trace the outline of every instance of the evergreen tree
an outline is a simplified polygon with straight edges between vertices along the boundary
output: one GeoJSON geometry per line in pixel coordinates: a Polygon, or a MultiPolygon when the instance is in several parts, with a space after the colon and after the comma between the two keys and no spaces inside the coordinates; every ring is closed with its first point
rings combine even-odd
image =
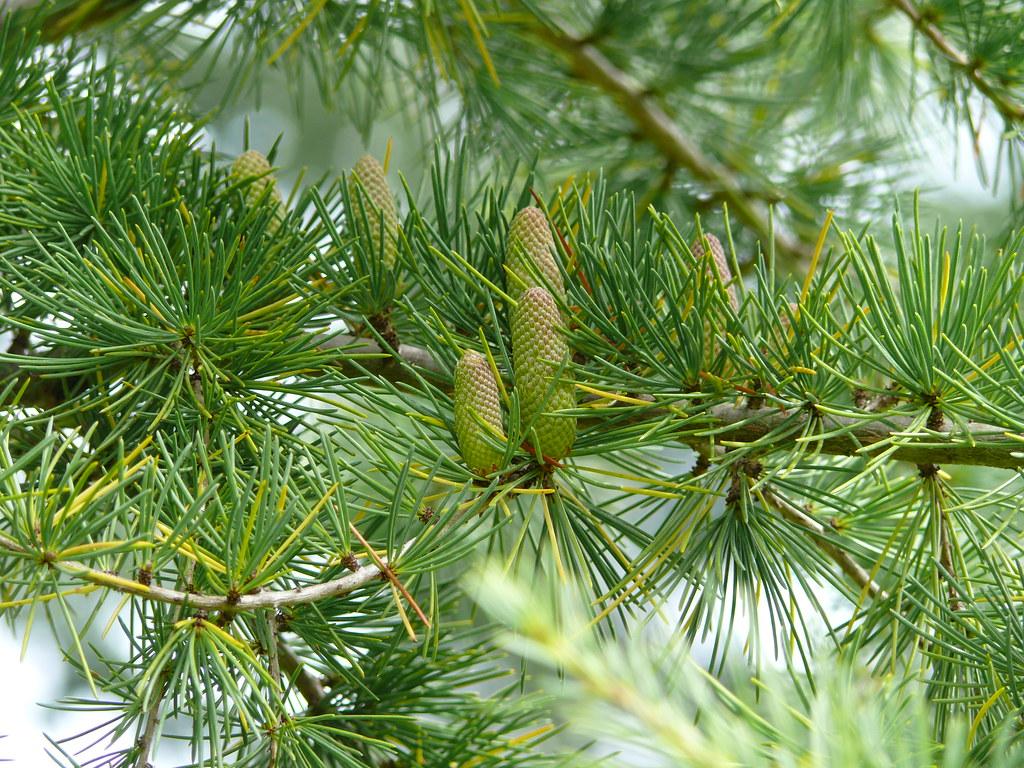
{"type": "Polygon", "coordinates": [[[53,734],[51,759],[62,766],[190,765],[481,768],[488,766],[1010,766],[1022,763],[1024,642],[1021,493],[1024,489],[1024,272],[1020,196],[1013,193],[991,238],[958,220],[932,222],[907,173],[938,131],[975,140],[982,177],[994,191],[1020,188],[1024,132],[1024,6],[1017,0],[605,0],[592,2],[165,0],[0,0],[0,609],[19,638],[46,631],[89,691],[52,704],[98,715],[92,731],[53,734]],[[279,153],[300,135],[259,147],[247,129],[237,154],[212,145],[223,110],[264,92],[269,77],[284,77],[302,111],[311,86],[320,106],[371,143],[383,121],[400,120],[404,143],[327,173],[282,177],[279,153]],[[1001,132],[995,167],[979,146],[993,125],[1001,132]]]}

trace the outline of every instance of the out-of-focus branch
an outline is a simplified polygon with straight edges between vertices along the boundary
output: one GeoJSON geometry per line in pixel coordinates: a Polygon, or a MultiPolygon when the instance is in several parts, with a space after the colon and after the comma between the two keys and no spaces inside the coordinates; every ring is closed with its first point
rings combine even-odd
{"type": "Polygon", "coordinates": [[[577,39],[561,28],[539,25],[533,29],[540,39],[567,58],[575,75],[613,97],[641,134],[662,153],[670,164],[686,169],[728,204],[729,208],[763,240],[768,241],[774,236],[776,247],[786,255],[797,260],[809,261],[812,252],[808,246],[770,227],[768,211],[762,203],[746,194],[739,180],[731,170],[703,152],[694,141],[683,133],[675,122],[638,81],[612,63],[598,48],[585,40],[577,39]]]}
{"type": "Polygon", "coordinates": [[[979,63],[971,59],[943,34],[940,28],[927,18],[912,0],[888,0],[891,5],[905,15],[911,22],[916,30],[931,42],[935,49],[956,68],[962,71],[970,81],[997,109],[1008,122],[1024,122],[1024,105],[1016,102],[999,92],[996,88],[984,75],[979,63]]]}
{"type": "Polygon", "coordinates": [[[289,679],[294,678],[294,683],[296,688],[309,705],[310,709],[314,709],[320,705],[327,693],[319,676],[309,670],[291,647],[279,639],[277,649],[279,662],[282,670],[289,679]]]}
{"type": "Polygon", "coordinates": [[[8,13],[12,13],[19,10],[40,4],[43,0],[0,0],[0,19],[8,13]]]}

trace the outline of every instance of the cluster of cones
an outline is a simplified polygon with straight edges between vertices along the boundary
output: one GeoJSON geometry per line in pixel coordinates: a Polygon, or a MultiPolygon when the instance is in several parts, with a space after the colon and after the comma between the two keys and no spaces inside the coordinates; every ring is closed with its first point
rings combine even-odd
{"type": "MultiPolygon", "coordinates": [[[[518,403],[519,431],[539,464],[555,463],[569,455],[576,438],[577,418],[566,412],[576,407],[576,390],[570,367],[571,351],[561,328],[566,324],[560,307],[565,303],[566,291],[549,222],[543,210],[532,206],[520,210],[512,220],[505,254],[506,292],[511,300],[510,318],[513,374],[518,403]]],[[[467,349],[457,363],[454,378],[454,430],[465,463],[476,473],[484,476],[501,468],[505,451],[500,447],[507,437],[496,368],[483,353],[467,349]]],[[[395,268],[398,236],[397,208],[381,164],[368,154],[358,161],[349,175],[349,194],[358,215],[366,216],[373,254],[378,252],[386,270],[395,268]]],[[[283,203],[266,157],[254,149],[238,156],[231,170],[232,180],[242,186],[245,201],[248,206],[269,205],[274,210],[269,229],[275,232],[283,215],[283,203]]],[[[710,263],[727,292],[728,299],[735,309],[738,301],[723,246],[714,235],[706,234],[691,248],[696,258],[703,258],[706,244],[711,253],[710,263]]]]}

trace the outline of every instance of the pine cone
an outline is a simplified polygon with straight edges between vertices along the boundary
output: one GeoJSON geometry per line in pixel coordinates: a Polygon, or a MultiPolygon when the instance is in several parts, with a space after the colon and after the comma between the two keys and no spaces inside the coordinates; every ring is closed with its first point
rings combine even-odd
{"type": "MultiPolygon", "coordinates": [[[[722,243],[715,235],[708,233],[703,233],[710,246],[712,261],[718,278],[725,288],[730,304],[735,312],[739,307],[735,286],[731,283],[732,275],[722,243]]],[[[702,241],[698,238],[691,247],[692,254],[699,260],[704,257],[705,252],[702,241]]]]}
{"type": "Polygon", "coordinates": [[[542,287],[531,287],[522,293],[512,314],[511,329],[516,391],[519,395],[520,415],[523,427],[527,426],[532,420],[537,442],[533,445],[538,459],[545,458],[559,460],[569,453],[576,437],[576,417],[549,415],[553,412],[574,408],[576,404],[575,390],[569,369],[561,367],[568,363],[570,354],[567,342],[558,330],[561,320],[558,306],[549,292],[542,287]],[[552,382],[561,368],[560,380],[552,382]]]}
{"type": "Polygon", "coordinates": [[[371,245],[374,253],[382,253],[382,263],[385,268],[392,269],[395,265],[397,249],[398,219],[395,200],[388,185],[383,167],[372,155],[363,155],[353,167],[349,177],[349,193],[356,215],[364,215],[369,225],[371,245]],[[381,228],[381,217],[383,217],[384,240],[383,249],[380,242],[381,228]]]}
{"type": "Polygon", "coordinates": [[[562,277],[557,264],[555,246],[547,218],[539,208],[531,206],[519,211],[514,217],[510,227],[505,261],[508,268],[519,280],[507,277],[507,292],[516,302],[528,287],[545,287],[561,300],[565,299],[565,290],[562,277]]]}
{"type": "Polygon", "coordinates": [[[248,207],[253,207],[259,204],[263,199],[267,189],[267,204],[273,206],[275,212],[267,229],[272,233],[277,231],[282,217],[283,200],[276,186],[276,181],[271,172],[271,167],[266,157],[257,150],[248,150],[236,158],[231,169],[231,178],[234,183],[241,183],[252,179],[243,189],[245,202],[248,207]]]}
{"type": "Polygon", "coordinates": [[[487,359],[478,352],[468,350],[463,353],[455,369],[454,384],[454,409],[455,431],[462,455],[467,465],[477,474],[484,475],[497,469],[504,454],[492,445],[485,436],[488,431],[479,420],[491,425],[503,435],[503,422],[498,387],[487,359]]]}

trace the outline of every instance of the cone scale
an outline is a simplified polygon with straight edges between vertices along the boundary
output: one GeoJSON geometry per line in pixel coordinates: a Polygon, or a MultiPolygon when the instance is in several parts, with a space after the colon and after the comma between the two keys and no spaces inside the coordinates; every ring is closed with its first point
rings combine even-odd
{"type": "Polygon", "coordinates": [[[265,204],[273,207],[275,213],[268,226],[268,230],[272,233],[277,231],[281,221],[283,201],[274,177],[271,173],[272,168],[266,157],[257,150],[248,150],[237,157],[232,165],[231,174],[232,181],[237,184],[248,182],[242,189],[246,207],[253,208],[265,200],[265,204]]]}
{"type": "Polygon", "coordinates": [[[525,290],[532,287],[544,287],[563,300],[565,295],[564,283],[556,259],[555,245],[547,217],[539,208],[531,206],[518,211],[510,226],[505,262],[507,269],[511,274],[507,276],[507,293],[517,302],[525,290]]]}
{"type": "Polygon", "coordinates": [[[369,233],[373,253],[381,255],[383,266],[387,269],[393,269],[396,260],[398,221],[395,199],[388,185],[383,167],[372,155],[363,155],[353,167],[348,181],[350,198],[356,215],[364,215],[369,225],[369,233]],[[381,244],[381,235],[382,219],[384,242],[381,244]]]}
{"type": "Polygon", "coordinates": [[[558,329],[562,323],[558,305],[545,288],[533,287],[523,292],[512,314],[511,325],[512,347],[516,391],[519,396],[521,425],[524,429],[532,423],[532,434],[527,435],[538,459],[560,460],[568,455],[575,440],[577,421],[575,416],[553,415],[556,411],[575,408],[575,388],[566,365],[571,357],[567,342],[558,329]]]}
{"type": "Polygon", "coordinates": [[[471,470],[480,475],[488,474],[499,467],[503,456],[502,452],[496,449],[487,438],[495,438],[483,424],[491,425],[498,434],[503,434],[503,423],[498,386],[492,370],[485,357],[478,352],[466,350],[455,367],[454,386],[454,410],[455,432],[463,458],[471,470]]]}

